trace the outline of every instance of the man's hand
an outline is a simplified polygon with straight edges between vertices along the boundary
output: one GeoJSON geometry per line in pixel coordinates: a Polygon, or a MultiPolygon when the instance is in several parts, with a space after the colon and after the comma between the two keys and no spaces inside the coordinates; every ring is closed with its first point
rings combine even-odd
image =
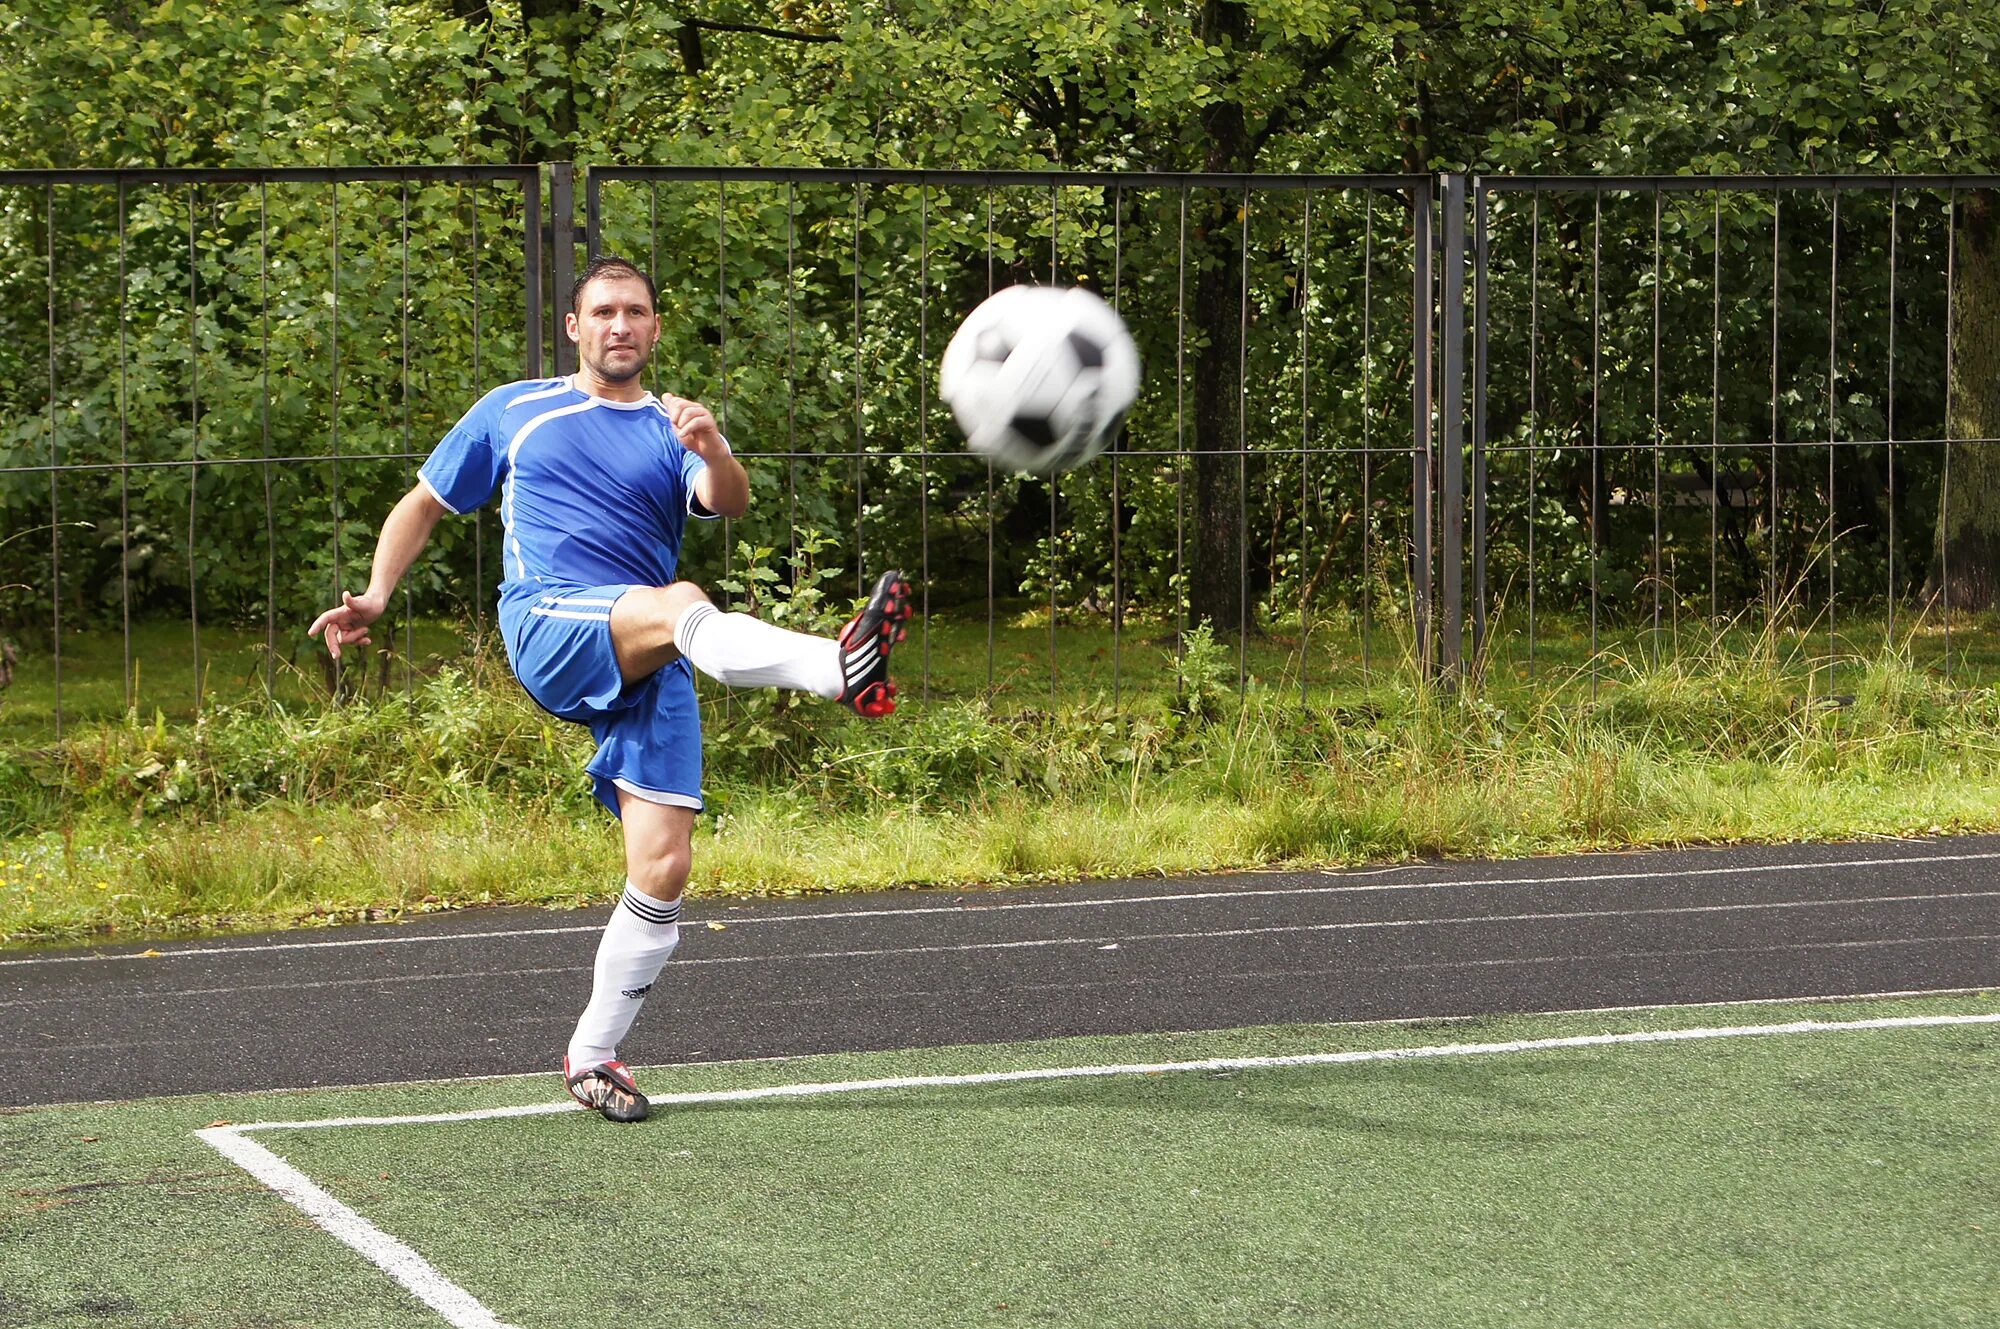
{"type": "Polygon", "coordinates": [[[316,618],[308,631],[310,636],[319,636],[324,630],[326,647],[334,660],[340,659],[344,645],[370,645],[369,626],[382,615],[386,607],[386,598],[363,593],[360,597],[343,591],[341,606],[326,611],[316,618]]]}
{"type": "Polygon", "coordinates": [[[684,446],[712,464],[729,455],[729,449],[711,411],[701,403],[667,393],[660,398],[666,408],[676,433],[684,446]]]}

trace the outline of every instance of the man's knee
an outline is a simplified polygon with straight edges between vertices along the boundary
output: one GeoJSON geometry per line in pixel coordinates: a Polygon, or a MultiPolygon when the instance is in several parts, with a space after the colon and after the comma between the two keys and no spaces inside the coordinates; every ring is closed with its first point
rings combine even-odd
{"type": "Polygon", "coordinates": [[[664,588],[661,594],[661,606],[671,630],[677,631],[681,616],[694,605],[710,603],[709,598],[699,585],[690,581],[678,581],[664,588]]]}
{"type": "Polygon", "coordinates": [[[634,886],[645,894],[661,900],[673,900],[680,896],[690,875],[691,853],[687,847],[675,847],[641,857],[628,863],[628,873],[634,886]]]}

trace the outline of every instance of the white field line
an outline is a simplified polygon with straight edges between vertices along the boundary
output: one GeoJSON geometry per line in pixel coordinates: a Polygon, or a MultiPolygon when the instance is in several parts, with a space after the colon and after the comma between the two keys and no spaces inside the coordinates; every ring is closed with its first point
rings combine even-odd
{"type": "MultiPolygon", "coordinates": [[[[911,1076],[661,1095],[650,1100],[661,1107],[869,1092],[1118,1076],[1237,1071],[1502,1054],[1576,1048],[1798,1034],[2000,1023],[2000,1013],[1878,1018],[1835,1022],[1805,1020],[1779,1024],[1627,1032],[1478,1044],[1454,1044],[1295,1055],[1034,1069],[953,1075],[911,1076]]],[[[578,1103],[560,1102],[442,1114],[267,1122],[205,1128],[195,1134],[312,1219],[316,1224],[378,1266],[456,1329],[513,1329],[405,1244],[323,1190],[296,1168],[245,1135],[250,1132],[455,1123],[580,1111],[578,1103]]]]}
{"type": "MultiPolygon", "coordinates": [[[[845,910],[766,915],[721,915],[712,921],[705,916],[683,922],[722,921],[732,928],[800,922],[819,923],[858,919],[943,917],[990,912],[1098,908],[1295,896],[1437,890],[1470,887],[1554,886],[1812,871],[1858,869],[2000,860],[2000,851],[1983,852],[1652,871],[1630,871],[1559,876],[1531,876],[1207,891],[1074,900],[1037,900],[845,910]]],[[[534,928],[479,930],[418,935],[176,948],[153,953],[125,951],[26,957],[0,960],[0,968],[142,959],[176,959],[354,947],[424,944],[601,933],[602,923],[534,928]]],[[[1422,871],[1423,864],[1388,871],[1422,871]]]]}
{"type": "MultiPolygon", "coordinates": [[[[1754,1006],[1830,1006],[1882,1000],[1985,995],[1993,990],[1990,986],[1902,989],[1830,994],[1801,994],[1688,1002],[1658,1002],[1627,1005],[1558,1008],[1533,1013],[1542,1016],[1633,1014],[1669,1009],[1735,1009],[1754,1006]]],[[[407,1089],[443,1085],[479,1084],[538,1078],[550,1073],[517,1071],[448,1077],[349,1082],[257,1090],[270,1097],[297,1097],[369,1090],[407,1089]]],[[[770,1066],[806,1060],[824,1053],[796,1053],[724,1058],[660,1064],[642,1068],[656,1074],[684,1070],[757,1065],[770,1066]]],[[[1493,1018],[1494,1012],[1468,1011],[1396,1017],[1377,1017],[1330,1022],[1341,1028],[1368,1028],[1437,1023],[1493,1018]]],[[[107,1052],[162,1045],[155,1040],[74,1044],[77,1052],[107,1052]]],[[[2000,934],[1908,939],[1913,945],[1948,940],[2000,940],[2000,934]]],[[[153,1096],[149,1101],[168,1102],[180,1099],[213,1097],[213,1090],[153,1096]]],[[[59,1107],[114,1104],[130,1100],[66,1100],[38,1106],[59,1107]]],[[[561,1105],[522,1108],[516,1115],[542,1115],[562,1109],[561,1105]]],[[[1546,956],[1524,958],[1521,963],[1570,961],[1580,957],[1546,956]]],[[[1812,943],[1811,948],[1868,946],[1868,942],[1812,943]]],[[[1619,952],[1615,958],[1645,957],[1669,952],[1619,952]]],[[[1193,1036],[1211,1031],[1174,1031],[1166,1036],[1193,1036]]],[[[1483,961],[1449,967],[1476,967],[1507,962],[1483,961]]],[[[1725,948],[1721,953],[1757,948],[1725,948]]],[[[1399,970],[1436,966],[1397,966],[1399,970]]]]}
{"type": "Polygon", "coordinates": [[[312,1219],[315,1223],[369,1260],[457,1329],[511,1329],[476,1298],[451,1281],[415,1251],[327,1193],[297,1169],[260,1144],[229,1128],[208,1128],[195,1134],[312,1219]]]}

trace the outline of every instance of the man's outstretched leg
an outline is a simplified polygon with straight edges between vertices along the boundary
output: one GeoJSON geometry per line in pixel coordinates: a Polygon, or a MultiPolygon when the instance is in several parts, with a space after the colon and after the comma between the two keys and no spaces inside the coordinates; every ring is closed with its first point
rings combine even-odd
{"type": "Polygon", "coordinates": [[[565,1060],[565,1079],[572,1096],[614,1121],[643,1121],[650,1107],[615,1052],[644,1004],[644,999],[679,942],[680,897],[691,865],[691,832],[695,816],[694,809],[659,804],[622,791],[619,796],[629,880],[602,937],[595,961],[592,995],[574,1031],[565,1060]]]}
{"type": "Polygon", "coordinates": [[[912,587],[900,571],[889,571],[880,576],[866,606],[833,640],[787,631],[743,614],[718,611],[699,587],[686,581],[662,588],[637,588],[621,596],[611,614],[611,630],[620,668],[628,682],[643,678],[682,653],[700,671],[730,686],[786,688],[805,691],[848,705],[864,716],[879,717],[894,711],[896,688],[887,675],[891,648],[905,637],[912,612],[912,587]]]}

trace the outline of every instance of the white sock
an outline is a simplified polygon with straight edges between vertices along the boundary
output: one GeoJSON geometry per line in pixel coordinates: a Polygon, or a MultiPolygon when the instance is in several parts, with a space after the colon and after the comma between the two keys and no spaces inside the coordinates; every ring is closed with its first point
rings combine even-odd
{"type": "Polygon", "coordinates": [[[829,700],[837,699],[845,687],[837,641],[784,630],[742,613],[724,613],[704,601],[684,611],[675,630],[676,646],[698,670],[732,687],[777,687],[810,692],[829,700]]]}
{"type": "Polygon", "coordinates": [[[596,956],[593,993],[573,1033],[568,1052],[571,1073],[615,1059],[617,1046],[629,1030],[657,976],[678,944],[681,901],[664,902],[641,892],[628,881],[622,898],[605,928],[596,956]]]}

